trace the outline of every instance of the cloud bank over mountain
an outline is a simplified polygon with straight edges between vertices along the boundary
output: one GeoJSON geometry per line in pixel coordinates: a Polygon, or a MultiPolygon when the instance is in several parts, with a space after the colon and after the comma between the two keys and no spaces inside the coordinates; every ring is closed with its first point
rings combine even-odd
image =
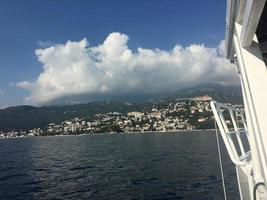
{"type": "Polygon", "coordinates": [[[157,93],[169,92],[203,83],[212,83],[235,84],[238,82],[234,71],[234,67],[223,57],[224,51],[223,41],[217,48],[208,48],[203,45],[195,44],[185,47],[178,44],[172,49],[168,51],[157,49],[151,49],[139,48],[135,51],[131,50],[127,45],[129,37],[121,33],[115,32],[109,34],[102,44],[95,46],[90,46],[89,42],[85,38],[77,42],[73,41],[69,41],[64,44],[57,44],[47,48],[37,49],[35,52],[39,60],[42,64],[42,71],[34,82],[25,81],[17,82],[17,87],[23,88],[29,90],[31,94],[25,99],[26,103],[39,104],[61,97],[80,94],[106,94],[157,93]]]}

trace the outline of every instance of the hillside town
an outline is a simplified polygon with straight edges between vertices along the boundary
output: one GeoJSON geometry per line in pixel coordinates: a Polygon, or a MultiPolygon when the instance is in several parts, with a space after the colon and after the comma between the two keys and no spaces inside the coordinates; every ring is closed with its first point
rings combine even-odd
{"type": "MultiPolygon", "coordinates": [[[[200,97],[182,99],[178,99],[174,102],[166,104],[158,104],[152,105],[150,109],[146,109],[142,111],[133,111],[123,114],[115,111],[107,113],[98,113],[93,116],[93,118],[76,118],[65,120],[58,124],[54,123],[50,123],[44,128],[36,128],[26,131],[7,131],[9,132],[0,131],[0,138],[31,137],[37,136],[58,135],[92,134],[109,133],[133,133],[137,132],[141,133],[152,132],[165,132],[181,130],[189,130],[210,129],[214,128],[213,115],[209,103],[212,97],[206,96],[202,96],[200,97]]],[[[237,107],[241,107],[241,105],[236,105],[237,107]]]]}

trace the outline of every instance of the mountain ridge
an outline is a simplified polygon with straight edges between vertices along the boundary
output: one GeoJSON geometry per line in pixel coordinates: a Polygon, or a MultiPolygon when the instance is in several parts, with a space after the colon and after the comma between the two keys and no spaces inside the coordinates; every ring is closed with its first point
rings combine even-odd
{"type": "Polygon", "coordinates": [[[140,111],[144,109],[149,108],[154,104],[166,104],[175,101],[180,98],[189,98],[206,95],[210,96],[217,101],[224,103],[242,104],[242,96],[240,87],[236,86],[230,86],[214,85],[208,84],[210,85],[201,85],[191,88],[181,90],[173,94],[164,96],[155,96],[152,98],[137,101],[128,99],[121,99],[121,101],[106,100],[104,101],[97,101],[86,103],[70,105],[49,105],[38,107],[27,105],[23,105],[10,107],[0,110],[0,130],[25,130],[38,127],[42,128],[43,127],[50,123],[56,123],[76,117],[84,118],[85,117],[89,118],[98,113],[116,112],[125,113],[132,111],[140,111]]]}

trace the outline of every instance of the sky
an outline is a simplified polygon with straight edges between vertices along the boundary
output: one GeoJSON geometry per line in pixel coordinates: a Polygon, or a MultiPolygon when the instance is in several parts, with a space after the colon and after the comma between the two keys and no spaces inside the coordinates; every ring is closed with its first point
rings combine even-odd
{"type": "Polygon", "coordinates": [[[224,44],[226,1],[222,0],[133,0],[74,0],[0,0],[0,108],[21,104],[40,105],[54,99],[70,95],[85,94],[94,95],[105,94],[160,93],[202,83],[213,82],[227,84],[236,84],[236,78],[233,74],[233,68],[224,57],[224,44]]]}

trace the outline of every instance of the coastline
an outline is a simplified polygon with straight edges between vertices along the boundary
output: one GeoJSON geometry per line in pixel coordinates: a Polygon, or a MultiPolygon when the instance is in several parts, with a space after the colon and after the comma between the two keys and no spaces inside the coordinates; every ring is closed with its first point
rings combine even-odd
{"type": "Polygon", "coordinates": [[[203,134],[208,132],[215,131],[215,129],[199,129],[191,130],[185,129],[183,130],[179,129],[177,130],[161,131],[157,131],[133,132],[122,132],[118,133],[114,132],[107,133],[109,132],[103,133],[90,133],[72,134],[68,134],[50,135],[30,136],[14,137],[4,138],[6,137],[0,137],[0,140],[11,139],[33,138],[46,137],[55,137],[74,136],[84,136],[91,135],[95,136],[100,135],[113,135],[136,134],[157,134],[161,133],[166,134],[174,134],[185,133],[194,134],[199,133],[203,134]]]}

